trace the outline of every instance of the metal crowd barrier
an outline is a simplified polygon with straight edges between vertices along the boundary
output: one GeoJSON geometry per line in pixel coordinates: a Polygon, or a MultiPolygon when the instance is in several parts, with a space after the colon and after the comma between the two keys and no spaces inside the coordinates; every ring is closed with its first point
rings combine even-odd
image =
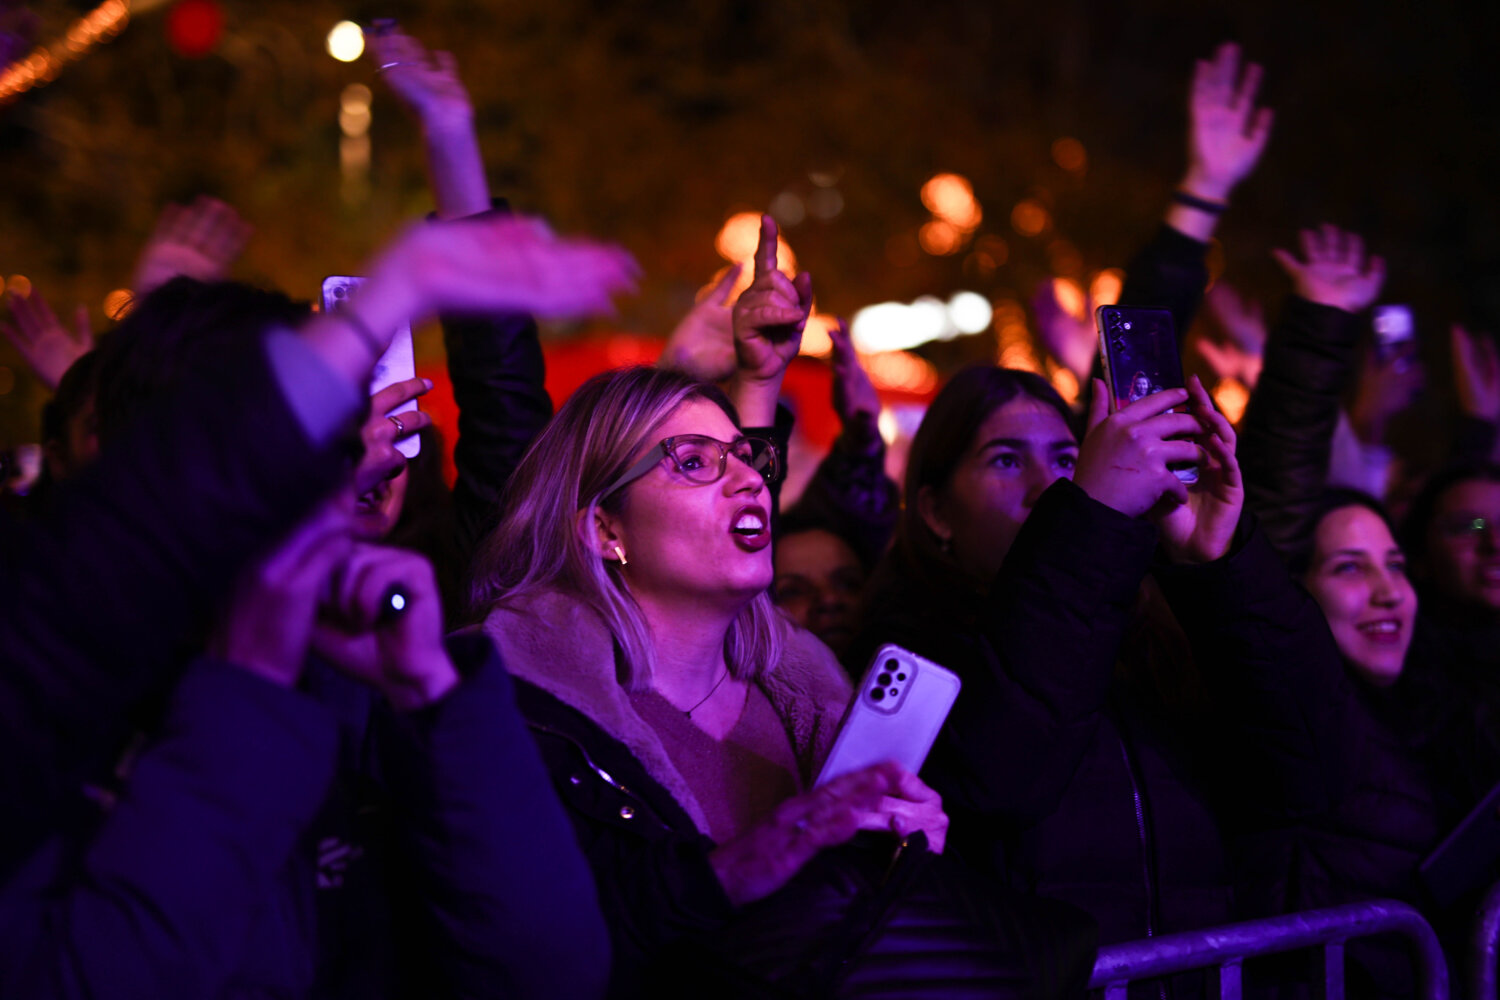
{"type": "MultiPolygon", "coordinates": [[[[1242,996],[1242,963],[1246,958],[1322,946],[1326,1000],[1344,1000],[1344,945],[1350,939],[1386,933],[1400,933],[1412,943],[1417,962],[1418,996],[1422,1000],[1446,1000],[1449,996],[1448,970],[1437,936],[1421,915],[1406,904],[1392,901],[1371,901],[1100,947],[1089,988],[1104,990],[1104,1000],[1126,1000],[1128,982],[1198,969],[1209,969],[1209,996],[1216,984],[1220,1000],[1239,1000],[1242,996]]],[[[1493,918],[1486,927],[1492,931],[1500,929],[1500,895],[1491,892],[1493,918]]],[[[1475,993],[1475,1000],[1493,1000],[1493,962],[1489,963],[1491,991],[1487,996],[1475,993]]],[[[1489,954],[1493,955],[1495,935],[1491,933],[1489,954]]]]}
{"type": "Polygon", "coordinates": [[[1471,941],[1468,974],[1471,1000],[1497,1000],[1497,944],[1500,940],[1500,882],[1489,889],[1481,904],[1475,920],[1471,941]]]}

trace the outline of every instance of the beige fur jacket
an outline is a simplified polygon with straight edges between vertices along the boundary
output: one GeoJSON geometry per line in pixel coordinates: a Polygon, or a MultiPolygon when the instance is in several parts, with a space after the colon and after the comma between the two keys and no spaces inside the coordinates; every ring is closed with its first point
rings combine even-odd
{"type": "MultiPolygon", "coordinates": [[[[666,753],[654,730],[636,714],[625,691],[616,680],[615,646],[603,620],[583,602],[558,591],[535,596],[516,606],[492,610],[482,627],[497,642],[509,671],[581,712],[611,736],[623,743],[656,781],[668,791],[704,834],[709,833],[705,814],[683,778],[666,753]]],[[[785,726],[801,771],[802,782],[808,787],[829,750],[852,690],[848,680],[831,651],[812,634],[789,623],[783,657],[758,682],[785,726]]]]}

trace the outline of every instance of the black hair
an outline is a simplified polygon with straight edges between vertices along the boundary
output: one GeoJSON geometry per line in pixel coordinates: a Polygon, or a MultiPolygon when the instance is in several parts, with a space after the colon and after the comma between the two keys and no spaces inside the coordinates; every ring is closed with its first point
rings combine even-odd
{"type": "Polygon", "coordinates": [[[234,282],[206,283],[178,276],[140,300],[130,314],[108,335],[100,349],[96,410],[101,446],[129,423],[144,404],[219,361],[226,347],[264,334],[271,328],[299,326],[310,313],[310,307],[281,294],[234,282]]]}
{"type": "Polygon", "coordinates": [[[1310,513],[1311,530],[1297,550],[1288,554],[1286,562],[1289,570],[1298,577],[1305,575],[1310,568],[1316,544],[1316,530],[1326,517],[1336,511],[1353,506],[1365,508],[1378,516],[1386,526],[1393,538],[1399,538],[1396,526],[1386,508],[1378,499],[1366,492],[1352,488],[1330,487],[1319,495],[1310,513]]]}
{"type": "Polygon", "coordinates": [[[1459,461],[1450,463],[1437,471],[1423,486],[1413,500],[1402,523],[1399,537],[1406,552],[1414,564],[1421,568],[1425,562],[1429,529],[1443,496],[1455,486],[1471,481],[1500,482],[1500,464],[1487,461],[1459,461]]]}

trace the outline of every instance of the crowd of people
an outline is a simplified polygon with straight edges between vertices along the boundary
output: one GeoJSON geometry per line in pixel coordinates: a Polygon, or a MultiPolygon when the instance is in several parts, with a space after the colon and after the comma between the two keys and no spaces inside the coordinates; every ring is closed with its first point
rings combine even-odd
{"type": "MultiPolygon", "coordinates": [[[[812,307],[812,276],[777,270],[777,224],[766,215],[745,291],[732,268],[674,333],[659,363],[598,373],[553,412],[535,320],[598,315],[637,286],[639,267],[620,247],[556,233],[490,197],[468,98],[452,58],[383,23],[368,38],[381,77],[421,125],[437,211],[374,254],[344,309],[329,313],[223,277],[251,232],[230,207],[208,199],[168,211],[142,255],[131,313],[103,337],[60,323],[39,292],[12,298],[6,334],[54,393],[43,416],[45,469],[39,487],[0,514],[0,995],[20,997],[775,996],[1058,997],[1084,994],[1098,946],[1362,899],[1395,898],[1419,907],[1459,958],[1471,904],[1500,872],[1500,849],[1439,884],[1422,878],[1423,862],[1500,780],[1500,351],[1490,336],[1453,329],[1462,424],[1426,469],[1394,462],[1381,437],[1419,383],[1411,352],[1372,350],[1364,315],[1379,297],[1385,268],[1356,235],[1325,226],[1276,256],[1294,286],[1274,328],[1220,280],[1206,300],[1229,338],[1205,345],[1207,363],[1254,388],[1237,428],[1198,379],[1113,400],[1098,372],[1093,328],[1038,310],[1045,346],[1085,387],[1077,410],[1040,374],[983,365],[953,375],[925,411],[899,485],[887,476],[877,396],[843,323],[830,334],[840,435],[796,500],[781,497],[793,420],[780,392],[812,307]],[[963,688],[920,774],[891,761],[817,781],[869,657],[892,642],[956,672],[963,688]],[[397,327],[439,317],[459,415],[453,487],[444,484],[429,417],[400,407],[432,388],[420,377],[366,391],[397,327]],[[427,443],[411,462],[395,446],[415,435],[427,443]]],[[[1128,267],[1120,303],[1166,309],[1184,332],[1205,302],[1208,245],[1234,190],[1257,166],[1274,122],[1256,102],[1260,72],[1228,44],[1197,65],[1189,105],[1188,167],[1160,226],[1128,267]]],[[[1412,963],[1400,946],[1377,938],[1349,947],[1351,995],[1410,996],[1412,963]]],[[[1322,967],[1293,959],[1251,966],[1252,986],[1268,996],[1304,996],[1322,967]]],[[[1132,997],[1204,996],[1202,975],[1137,982],[1132,997]]]]}

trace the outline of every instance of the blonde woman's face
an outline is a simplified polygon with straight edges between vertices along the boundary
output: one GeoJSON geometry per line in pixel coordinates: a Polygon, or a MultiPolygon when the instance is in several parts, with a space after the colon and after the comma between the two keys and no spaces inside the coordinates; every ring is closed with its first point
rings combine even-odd
{"type": "MultiPolygon", "coordinates": [[[[766,483],[758,472],[731,455],[723,477],[712,483],[697,483],[684,476],[667,456],[649,473],[628,486],[621,514],[607,518],[627,561],[621,573],[635,596],[670,602],[708,602],[714,605],[743,603],[768,587],[773,577],[770,522],[770,502],[766,483]]],[[[719,407],[706,400],[692,399],[680,406],[652,435],[646,446],[677,435],[700,434],[728,444],[740,436],[740,431],[719,407]]],[[[610,555],[610,542],[605,542],[604,553],[610,555]]]]}

